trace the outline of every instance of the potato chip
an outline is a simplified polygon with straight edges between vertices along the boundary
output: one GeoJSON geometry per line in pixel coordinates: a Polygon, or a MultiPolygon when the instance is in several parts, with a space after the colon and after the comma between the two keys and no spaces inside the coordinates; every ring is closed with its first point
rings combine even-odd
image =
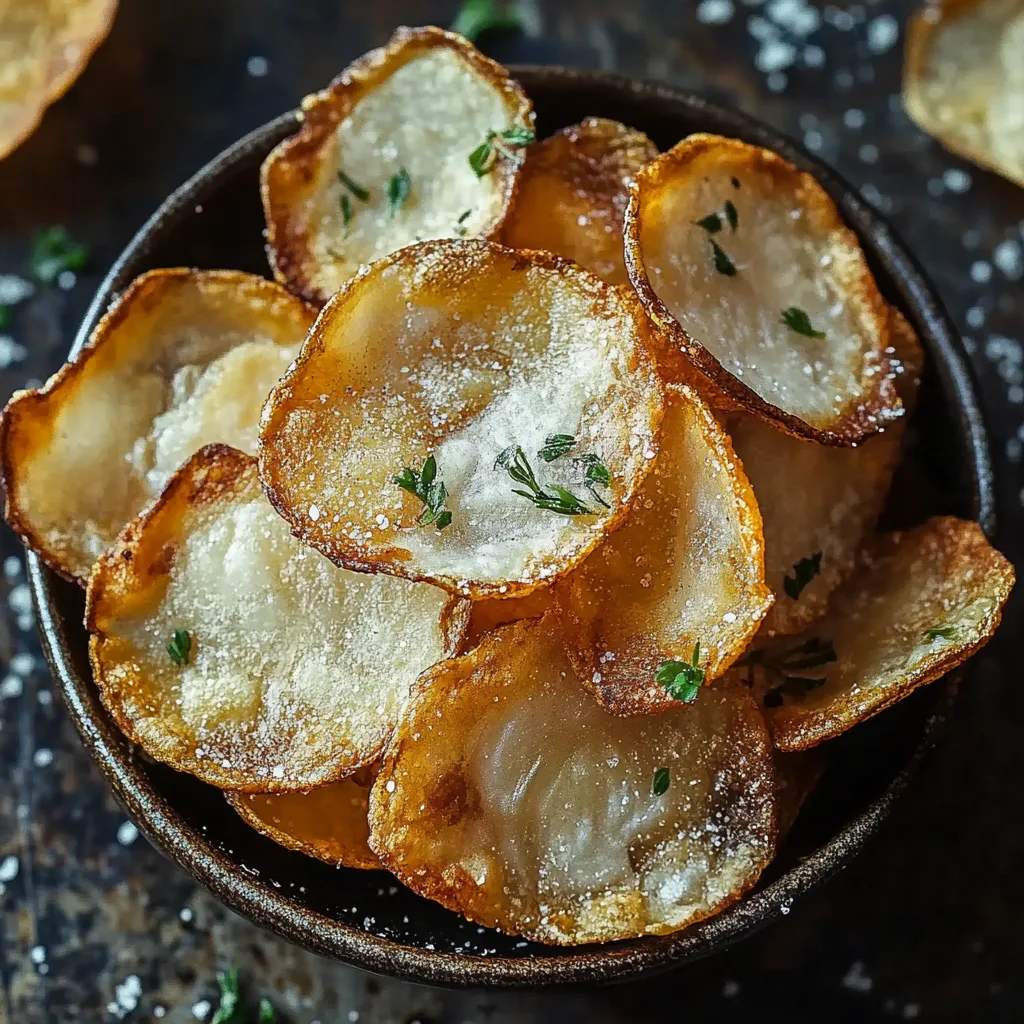
{"type": "Polygon", "coordinates": [[[719,676],[744,651],[773,600],[765,581],[761,518],[751,489],[726,435],[702,400],[689,387],[670,388],[660,441],[661,449],[625,523],[555,590],[570,625],[566,632],[570,658],[580,679],[606,710],[623,715],[658,712],[677,703],[656,676],[663,662],[691,662],[695,650],[707,680],[719,676]]]}
{"type": "MultiPolygon", "coordinates": [[[[830,595],[854,570],[859,550],[874,529],[884,507],[901,452],[906,416],[888,424],[883,432],[864,441],[856,448],[835,448],[791,436],[755,416],[741,415],[730,423],[731,440],[753,486],[763,520],[766,579],[776,598],[761,627],[766,636],[796,633],[826,613],[830,595]]],[[[890,372],[906,412],[913,408],[924,355],[912,329],[902,315],[894,309],[890,311],[890,372]]]]}
{"type": "Polygon", "coordinates": [[[376,772],[362,768],[355,776],[308,791],[276,794],[227,792],[226,799],[249,826],[281,845],[334,865],[360,869],[374,869],[382,866],[368,845],[369,824],[367,819],[369,794],[376,772]]]}
{"type": "Polygon", "coordinates": [[[457,651],[464,637],[469,607],[437,588],[392,577],[347,573],[297,542],[267,502],[259,484],[255,459],[227,446],[211,445],[198,452],[172,479],[157,502],[126,528],[114,546],[100,558],[89,582],[86,615],[94,674],[104,705],[122,730],[150,755],[222,788],[254,792],[277,792],[311,788],[341,779],[377,758],[420,671],[457,651]]]}
{"type": "Polygon", "coordinates": [[[793,828],[806,802],[816,787],[825,769],[825,758],[819,748],[786,753],[776,752],[774,760],[778,818],[778,842],[780,846],[793,828]]]}
{"type": "Polygon", "coordinates": [[[533,591],[524,597],[507,599],[487,598],[472,602],[468,632],[467,646],[475,646],[486,634],[500,626],[528,618],[540,617],[555,606],[551,587],[533,591]]]}
{"type": "Polygon", "coordinates": [[[478,240],[421,243],[377,262],[346,285],[322,312],[296,364],[274,390],[264,411],[260,458],[261,476],[271,500],[301,539],[346,568],[386,572],[435,583],[468,596],[521,596],[573,568],[623,518],[655,454],[664,394],[648,354],[649,323],[634,297],[551,253],[517,252],[478,240]]]}
{"type": "Polygon", "coordinates": [[[503,232],[502,241],[514,248],[547,250],[574,260],[610,284],[629,285],[624,263],[622,226],[632,177],[659,152],[646,135],[619,122],[591,117],[529,147],[521,173],[516,200],[503,232]]]}
{"type": "Polygon", "coordinates": [[[7,492],[6,521],[57,571],[84,584],[95,559],[114,541],[122,527],[157,495],[175,470],[204,443],[224,442],[254,453],[261,405],[270,389],[293,359],[315,315],[311,309],[276,284],[237,271],[156,270],[137,279],[97,326],[87,346],[42,388],[16,393],[0,420],[0,455],[7,492]]]}
{"type": "Polygon", "coordinates": [[[999,623],[1001,610],[1014,581],[1014,570],[1008,561],[990,546],[978,524],[940,516],[912,530],[880,537],[865,556],[865,567],[835,594],[828,615],[801,636],[782,638],[748,655],[730,677],[750,682],[763,705],[775,745],[781,750],[801,750],[830,739],[904,698],[917,687],[942,677],[987,643],[999,623]]]}
{"type": "Polygon", "coordinates": [[[117,0],[6,0],[0,7],[0,158],[12,151],[33,133],[49,104],[61,97],[84,69],[95,50],[107,36],[117,9],[117,0]]]}
{"type": "Polygon", "coordinates": [[[268,230],[268,250],[276,277],[293,290],[322,305],[361,266],[415,242],[431,239],[497,235],[512,201],[524,146],[533,139],[533,107],[518,83],[461,37],[435,28],[399,28],[386,46],[369,52],[347,68],[325,91],[304,98],[302,128],[271,153],[263,165],[261,190],[268,230]]]}
{"type": "Polygon", "coordinates": [[[935,0],[909,19],[903,86],[904,104],[909,115],[923,130],[936,137],[947,149],[995,171],[1024,187],[1024,3],[1019,0],[935,0]]]}
{"type": "Polygon", "coordinates": [[[772,152],[729,139],[704,134],[691,136],[638,172],[625,222],[626,261],[631,279],[650,315],[664,331],[663,367],[670,376],[693,383],[695,373],[714,393],[716,406],[747,410],[791,433],[833,445],[852,445],[878,430],[900,407],[888,372],[888,313],[853,232],[844,226],[833,202],[815,180],[772,152]]]}
{"type": "Polygon", "coordinates": [[[694,705],[655,716],[620,718],[605,713],[577,684],[565,655],[556,614],[511,625],[489,635],[473,653],[439,664],[424,676],[389,746],[370,799],[371,846],[405,885],[482,924],[547,943],[576,944],[671,932],[712,915],[741,896],[755,882],[774,851],[775,817],[772,756],[767,733],[755,703],[744,690],[702,689],[694,705]]]}

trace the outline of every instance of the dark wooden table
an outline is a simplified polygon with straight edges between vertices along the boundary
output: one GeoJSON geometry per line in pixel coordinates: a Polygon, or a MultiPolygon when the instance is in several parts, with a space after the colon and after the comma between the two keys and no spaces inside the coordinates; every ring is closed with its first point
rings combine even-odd
{"type": "MultiPolygon", "coordinates": [[[[1022,601],[1015,601],[959,709],[954,733],[934,754],[884,832],[841,877],[793,909],[788,919],[722,956],[660,980],[598,992],[547,994],[445,993],[375,978],[301,953],[225,911],[141,839],[113,802],[69,724],[38,652],[18,542],[4,530],[0,654],[7,666],[0,689],[0,1021],[22,1024],[117,1020],[182,1022],[202,1018],[217,968],[239,966],[246,991],[269,996],[295,1022],[502,1024],[526,1021],[599,1024],[633,1020],[881,1020],[1020,1021],[1023,1017],[1024,842],[1021,653],[1022,601]]],[[[910,124],[899,103],[902,32],[909,1],[813,8],[824,17],[816,29],[800,3],[775,4],[775,16],[797,15],[769,46],[761,44],[768,9],[754,0],[667,3],[663,0],[531,0],[525,33],[487,38],[483,48],[500,60],[602,67],[706,91],[802,138],[886,212],[927,268],[970,343],[995,441],[1003,547],[1020,566],[1024,554],[1022,356],[1024,317],[1020,253],[1024,223],[1024,191],[949,155],[910,124]],[[772,63],[787,60],[786,43],[797,45],[796,65],[771,74],[772,63]]],[[[102,273],[162,197],[227,144],[327,82],[351,58],[386,39],[395,24],[449,23],[456,4],[411,0],[274,2],[270,0],[124,0],[112,34],[72,92],[49,112],[36,136],[0,165],[0,274],[27,275],[31,237],[40,228],[60,223],[92,249],[91,265],[71,288],[40,289],[20,305],[0,352],[1,395],[55,370],[102,273]]]]}

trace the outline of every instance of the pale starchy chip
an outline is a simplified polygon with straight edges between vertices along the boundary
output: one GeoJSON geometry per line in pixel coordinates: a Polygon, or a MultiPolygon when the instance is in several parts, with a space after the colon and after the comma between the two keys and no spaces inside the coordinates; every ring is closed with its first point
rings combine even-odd
{"type": "Polygon", "coordinates": [[[0,159],[13,150],[36,129],[48,105],[63,95],[84,69],[95,50],[107,36],[118,6],[117,0],[5,0],[0,6],[0,159]]]}
{"type": "Polygon", "coordinates": [[[259,469],[269,497],[298,537],[344,567],[424,579],[471,597],[521,596],[569,571],[622,520],[654,457],[664,395],[648,352],[650,324],[635,298],[552,253],[512,251],[485,241],[424,242],[379,261],[348,283],[322,311],[296,363],[271,394],[263,415],[259,469]]]}
{"type": "Polygon", "coordinates": [[[778,841],[780,846],[791,831],[806,802],[816,787],[825,769],[825,758],[820,748],[785,753],[777,751],[774,758],[778,816],[778,841]]]}
{"type": "Polygon", "coordinates": [[[276,284],[237,271],[156,270],[137,279],[97,326],[84,350],[41,388],[16,393],[0,419],[0,455],[7,495],[6,520],[55,570],[84,584],[95,560],[189,456],[205,443],[222,442],[254,453],[260,413],[265,396],[296,355],[316,313],[276,284]]]}
{"type": "Polygon", "coordinates": [[[945,147],[1024,186],[1024,0],[934,0],[909,19],[903,85],[904,104],[910,117],[925,131],[936,137],[945,147]]]}
{"type": "Polygon", "coordinates": [[[521,173],[516,200],[501,237],[512,248],[548,250],[578,262],[610,284],[629,285],[624,263],[622,226],[629,195],[628,187],[638,170],[657,155],[658,150],[645,134],[615,121],[592,117],[562,130],[528,148],[521,173]]]}
{"type": "Polygon", "coordinates": [[[406,885],[479,923],[546,943],[576,944],[675,931],[720,911],[753,885],[775,850],[775,797],[770,743],[759,709],[745,690],[703,689],[693,705],[657,716],[615,717],[603,711],[578,684],[564,653],[557,615],[549,614],[492,632],[472,653],[440,664],[424,675],[390,744],[371,796],[371,848],[406,885]]]}
{"type": "Polygon", "coordinates": [[[312,301],[322,303],[363,265],[420,240],[496,236],[513,200],[523,150],[534,139],[532,105],[516,81],[461,37],[435,28],[399,28],[386,46],[369,52],[347,68],[325,91],[304,98],[301,129],[270,153],[263,166],[261,184],[270,259],[278,280],[312,301]]]}
{"type": "Polygon", "coordinates": [[[884,430],[853,448],[832,447],[788,435],[769,422],[750,415],[739,415],[730,422],[731,440],[753,486],[763,520],[766,580],[776,598],[761,627],[764,636],[796,633],[826,613],[831,593],[853,573],[861,548],[874,529],[883,510],[901,453],[907,413],[916,405],[916,392],[923,365],[923,353],[915,333],[902,315],[892,307],[890,311],[890,372],[906,414],[887,424],[884,430]]]}
{"type": "Polygon", "coordinates": [[[865,552],[864,567],[834,595],[828,615],[803,634],[778,639],[749,653],[728,677],[733,681],[749,683],[764,707],[774,742],[780,750],[801,750],[830,739],[906,697],[919,686],[934,681],[966,660],[988,641],[998,625],[1002,608],[1015,579],[1012,565],[990,546],[978,524],[939,516],[910,531],[882,536],[865,552]]]}
{"type": "Polygon", "coordinates": [[[472,602],[467,645],[473,646],[479,642],[484,635],[500,626],[528,618],[540,617],[554,607],[554,602],[552,588],[537,589],[523,597],[506,599],[494,598],[486,598],[472,602]]]}
{"type": "Polygon", "coordinates": [[[174,476],[159,499],[128,527],[97,563],[89,583],[86,614],[93,671],[103,704],[125,734],[152,756],[222,788],[256,793],[307,789],[341,779],[377,758],[420,672],[458,650],[464,637],[469,605],[434,587],[388,576],[347,573],[295,540],[264,498],[253,458],[226,446],[210,445],[200,451],[174,476]]]}
{"type": "Polygon", "coordinates": [[[664,330],[661,360],[667,374],[689,383],[700,377],[718,407],[744,409],[776,423],[787,432],[835,445],[850,445],[877,431],[900,407],[888,372],[888,313],[854,233],[844,225],[833,202],[814,179],[772,152],[731,139],[704,134],[691,136],[638,172],[625,222],[626,262],[632,282],[652,318],[664,330]]]}
{"type": "Polygon", "coordinates": [[[364,869],[380,868],[380,862],[368,845],[368,802],[370,789],[376,774],[373,769],[362,769],[353,776],[309,791],[274,794],[231,792],[225,794],[229,803],[252,828],[283,846],[337,866],[364,869]]]}
{"type": "MultiPolygon", "coordinates": [[[[726,434],[701,398],[687,386],[670,388],[657,456],[624,526],[614,533],[556,588],[557,599],[567,618],[566,641],[577,675],[606,710],[623,715],[657,712],[695,695],[696,688],[673,682],[672,665],[697,665],[701,682],[720,676],[747,646],[773,600],[765,581],[761,519],[754,495],[726,434]]],[[[688,679],[695,674],[679,669],[688,679]]]]}

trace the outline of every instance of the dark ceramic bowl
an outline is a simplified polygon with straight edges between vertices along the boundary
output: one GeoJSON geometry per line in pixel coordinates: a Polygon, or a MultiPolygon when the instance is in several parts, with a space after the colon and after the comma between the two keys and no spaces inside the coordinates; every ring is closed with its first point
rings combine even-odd
{"type": "MultiPolygon", "coordinates": [[[[88,665],[82,593],[44,568],[33,555],[28,565],[46,653],[83,740],[141,832],[233,910],[317,953],[379,973],[443,985],[542,986],[632,978],[709,955],[774,920],[851,859],[884,821],[948,719],[959,680],[949,676],[827,746],[828,765],[822,782],[760,885],[734,908],[676,935],[579,948],[544,947],[482,929],[403,888],[383,872],[342,871],[284,849],[248,829],[213,788],[139,756],[101,707],[88,665]]],[[[887,512],[887,525],[906,525],[934,512],[978,519],[990,536],[994,528],[991,467],[982,417],[961,342],[922,270],[882,219],[838,176],[771,128],[695,95],[599,73],[522,66],[513,70],[535,102],[541,135],[592,114],[618,119],[646,131],[662,149],[695,131],[720,133],[771,148],[816,176],[859,236],[883,293],[907,315],[927,348],[928,365],[908,451],[887,512]]],[[[161,266],[231,267],[267,274],[258,188],[259,164],[274,145],[296,129],[293,112],[253,132],[223,153],[171,196],[140,231],[106,277],[79,332],[72,355],[78,351],[116,293],[142,272],[161,266]]]]}

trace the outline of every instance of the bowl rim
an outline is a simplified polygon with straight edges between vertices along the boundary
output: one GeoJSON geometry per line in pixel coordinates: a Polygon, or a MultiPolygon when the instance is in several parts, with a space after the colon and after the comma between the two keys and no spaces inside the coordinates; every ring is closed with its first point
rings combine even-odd
{"type": "MultiPolygon", "coordinates": [[[[55,611],[53,588],[59,578],[31,551],[27,556],[28,577],[44,652],[78,733],[128,814],[149,841],[232,910],[307,950],[379,974],[416,982],[453,987],[541,987],[622,980],[710,955],[789,913],[790,907],[847,864],[881,825],[947,724],[963,672],[954,672],[930,687],[936,698],[912,753],[880,794],[813,853],[784,874],[712,918],[672,935],[628,940],[602,947],[560,947],[558,956],[535,958],[489,957],[420,948],[381,937],[297,904],[271,885],[242,871],[205,835],[180,824],[177,813],[147,777],[114,725],[104,716],[92,679],[76,673],[62,618],[55,611]]],[[[834,171],[782,133],[748,115],[693,92],[607,72],[534,65],[510,65],[510,74],[523,81],[590,89],[599,108],[601,94],[679,113],[684,110],[711,118],[726,131],[775,151],[812,173],[836,201],[843,216],[901,291],[912,324],[923,337],[946,394],[955,396],[955,415],[968,448],[972,511],[990,540],[995,534],[995,492],[992,463],[976,384],[961,338],[920,266],[886,220],[834,171]]],[[[226,148],[174,191],[139,229],[107,273],[88,308],[68,357],[75,358],[114,296],[126,283],[125,272],[147,253],[183,210],[195,207],[213,182],[296,129],[302,114],[294,109],[264,124],[226,148]]]]}

